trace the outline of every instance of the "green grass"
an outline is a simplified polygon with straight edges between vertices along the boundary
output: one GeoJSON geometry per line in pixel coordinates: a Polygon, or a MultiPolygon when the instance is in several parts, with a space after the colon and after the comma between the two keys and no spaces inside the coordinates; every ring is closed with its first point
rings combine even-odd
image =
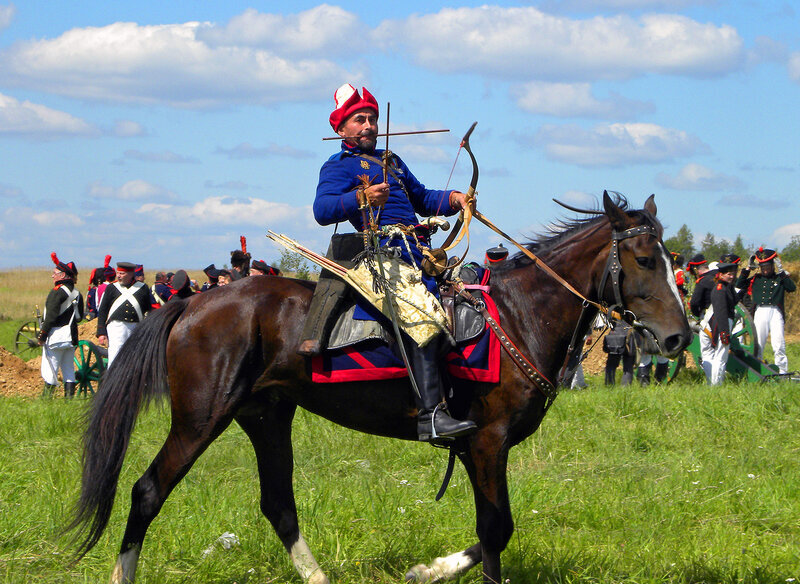
{"type": "MultiPolygon", "coordinates": [[[[603,388],[592,378],[589,390],[562,393],[536,434],[513,449],[509,462],[510,492],[517,530],[503,555],[503,577],[511,583],[782,583],[800,578],[800,436],[800,393],[793,383],[708,386],[678,382],[665,387],[603,388]]],[[[398,583],[411,565],[465,548],[475,542],[472,493],[463,470],[458,468],[444,500],[433,502],[446,462],[445,452],[423,445],[372,437],[343,429],[300,411],[295,424],[295,485],[302,531],[323,568],[334,583],[398,583]]],[[[153,408],[140,419],[126,462],[111,523],[95,549],[76,565],[66,561],[70,551],[54,534],[65,521],[78,489],[82,402],[0,399],[0,582],[106,582],[122,535],[131,487],[158,450],[169,427],[169,410],[153,408]]],[[[168,500],[148,533],[137,576],[141,583],[214,582],[301,582],[281,545],[258,509],[258,485],[253,453],[243,433],[235,425],[212,445],[168,500]],[[235,532],[241,545],[203,557],[203,552],[224,532],[235,532]]],[[[461,584],[480,582],[478,570],[471,570],[460,580],[461,584]]]]}

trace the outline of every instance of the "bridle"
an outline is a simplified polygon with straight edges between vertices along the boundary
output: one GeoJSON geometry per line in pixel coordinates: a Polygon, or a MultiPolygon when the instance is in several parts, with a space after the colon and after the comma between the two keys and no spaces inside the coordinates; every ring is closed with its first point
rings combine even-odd
{"type": "Polygon", "coordinates": [[[640,225],[620,232],[613,230],[611,247],[599,288],[599,294],[602,295],[610,277],[614,296],[614,304],[610,305],[606,314],[616,312],[622,315],[624,320],[635,327],[642,327],[635,314],[625,307],[620,288],[620,277],[622,273],[622,266],[619,260],[619,242],[623,240],[641,235],[651,235],[658,238],[658,234],[652,226],[646,225],[640,225]]]}
{"type": "Polygon", "coordinates": [[[622,320],[635,329],[646,329],[634,312],[626,308],[620,285],[620,278],[623,273],[623,269],[619,257],[619,241],[643,235],[651,235],[658,238],[658,234],[654,227],[647,225],[640,225],[621,231],[612,230],[611,246],[598,290],[598,294],[601,298],[600,302],[596,303],[584,298],[581,314],[576,324],[567,352],[567,357],[560,375],[561,379],[569,378],[588,353],[588,351],[581,354],[579,350],[582,345],[579,331],[584,328],[584,320],[591,309],[596,308],[606,315],[606,329],[610,324],[612,319],[622,320]],[[614,304],[608,305],[601,301],[610,277],[614,298],[614,304]]]}

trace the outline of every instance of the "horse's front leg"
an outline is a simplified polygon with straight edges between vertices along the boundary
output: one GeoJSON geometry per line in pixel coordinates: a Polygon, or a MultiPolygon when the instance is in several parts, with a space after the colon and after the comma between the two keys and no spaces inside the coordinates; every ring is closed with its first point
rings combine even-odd
{"type": "Polygon", "coordinates": [[[406,575],[406,580],[416,582],[438,582],[455,578],[481,561],[483,565],[484,584],[495,584],[501,581],[501,568],[500,555],[510,539],[513,531],[513,520],[511,515],[506,478],[508,448],[506,438],[502,432],[491,427],[484,427],[472,438],[467,453],[460,457],[472,482],[476,508],[476,531],[480,542],[463,551],[435,559],[429,566],[421,565],[414,566],[406,575]]]}

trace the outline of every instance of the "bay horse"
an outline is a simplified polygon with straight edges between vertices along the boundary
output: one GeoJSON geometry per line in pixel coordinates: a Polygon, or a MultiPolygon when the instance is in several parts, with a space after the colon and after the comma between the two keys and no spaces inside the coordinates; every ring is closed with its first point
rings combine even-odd
{"type": "MultiPolygon", "coordinates": [[[[171,428],[162,448],[132,489],[129,515],[111,580],[113,584],[132,583],[146,532],[167,498],[207,447],[235,420],[243,429],[255,449],[261,489],[260,508],[282,541],[303,581],[313,584],[329,583],[300,532],[293,490],[292,419],[298,406],[346,427],[368,433],[409,440],[416,440],[416,412],[408,379],[319,385],[312,382],[306,359],[295,353],[314,283],[279,277],[252,277],[185,300],[173,300],[144,319],[108,369],[92,404],[84,439],[82,486],[73,523],[80,558],[97,543],[110,518],[122,464],[138,412],[148,400],[167,396],[171,405],[171,428]]],[[[603,193],[603,208],[596,216],[564,222],[557,231],[526,245],[591,301],[618,305],[615,295],[653,336],[664,356],[675,357],[693,338],[674,279],[652,194],[641,211],[628,210],[626,200],[603,193]],[[608,255],[618,256],[617,292],[606,275],[608,255]]],[[[540,424],[550,402],[504,352],[499,384],[455,380],[450,408],[458,418],[474,420],[478,432],[463,440],[457,455],[470,479],[475,498],[477,543],[465,550],[411,568],[405,578],[419,583],[449,579],[482,562],[484,584],[501,582],[501,554],[512,536],[513,526],[507,483],[508,450],[532,434],[540,424]]],[[[582,302],[519,253],[493,272],[492,295],[508,336],[546,378],[555,381],[575,332],[582,339],[592,319],[581,318],[582,302]]]]}

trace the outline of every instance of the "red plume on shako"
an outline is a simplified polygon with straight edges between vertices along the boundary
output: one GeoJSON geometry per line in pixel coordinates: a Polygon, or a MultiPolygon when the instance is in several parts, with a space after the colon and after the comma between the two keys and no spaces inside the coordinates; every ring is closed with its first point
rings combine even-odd
{"type": "Polygon", "coordinates": [[[55,251],[51,253],[51,259],[55,265],[59,270],[63,272],[67,275],[72,278],[76,277],[78,273],[76,266],[73,262],[63,263],[58,257],[55,251]]]}

